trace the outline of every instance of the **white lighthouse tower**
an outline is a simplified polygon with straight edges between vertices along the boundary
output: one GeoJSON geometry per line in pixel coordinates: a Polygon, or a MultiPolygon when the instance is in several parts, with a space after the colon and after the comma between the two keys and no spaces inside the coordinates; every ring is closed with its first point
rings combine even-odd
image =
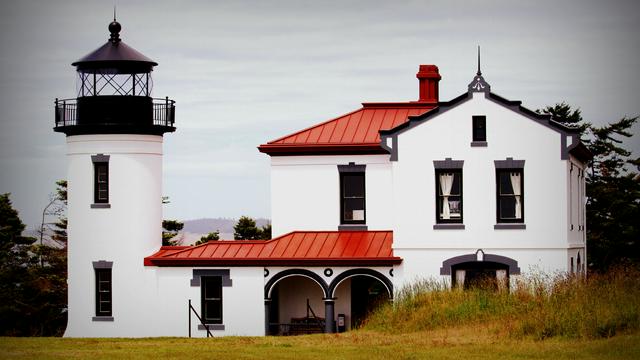
{"type": "Polygon", "coordinates": [[[110,38],[106,44],[74,63],[78,77],[77,98],[55,101],[55,131],[66,134],[68,170],[68,323],[65,336],[74,337],[136,336],[140,327],[153,327],[153,295],[156,291],[153,270],[145,269],[142,259],[161,247],[162,198],[162,157],[163,133],[174,131],[174,101],[167,99],[155,99],[151,97],[152,86],[151,71],[158,64],[122,42],[119,35],[122,26],[115,20],[109,24],[110,38]]]}

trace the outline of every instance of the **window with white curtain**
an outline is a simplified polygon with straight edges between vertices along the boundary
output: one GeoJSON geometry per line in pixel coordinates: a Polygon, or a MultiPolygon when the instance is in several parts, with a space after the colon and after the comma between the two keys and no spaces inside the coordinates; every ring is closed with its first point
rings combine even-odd
{"type": "Polygon", "coordinates": [[[506,222],[517,223],[524,222],[524,204],[523,169],[497,169],[497,223],[506,222]]]}
{"type": "Polygon", "coordinates": [[[437,169],[436,174],[436,223],[463,223],[462,212],[462,169],[437,169]]]}

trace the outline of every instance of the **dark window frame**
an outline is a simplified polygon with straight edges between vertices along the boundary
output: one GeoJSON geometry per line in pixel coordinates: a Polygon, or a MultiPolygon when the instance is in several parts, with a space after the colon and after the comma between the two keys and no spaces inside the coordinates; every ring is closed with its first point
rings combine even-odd
{"type": "Polygon", "coordinates": [[[110,207],[109,202],[110,191],[109,190],[110,182],[109,163],[110,155],[98,154],[91,156],[94,172],[94,181],[93,179],[94,192],[92,208],[106,208],[110,207]]]}
{"type": "Polygon", "coordinates": [[[482,115],[473,115],[472,118],[472,141],[475,143],[479,143],[484,142],[485,144],[487,140],[486,127],[486,116],[482,115]]]}
{"type": "Polygon", "coordinates": [[[200,276],[201,288],[201,313],[202,319],[205,324],[223,324],[223,276],[200,276]],[[207,308],[207,304],[212,304],[217,307],[220,315],[219,318],[210,317],[207,308]],[[206,298],[208,286],[213,286],[218,287],[219,297],[206,298]]]}
{"type": "Polygon", "coordinates": [[[496,222],[499,224],[524,224],[525,220],[525,205],[524,168],[505,168],[501,167],[496,169],[495,173],[496,179],[496,222]],[[501,173],[511,173],[515,172],[520,172],[520,204],[521,218],[501,218],[501,198],[510,196],[515,198],[515,195],[511,194],[501,194],[500,177],[501,173]]]}
{"type": "Polygon", "coordinates": [[[463,211],[463,179],[462,168],[451,168],[447,169],[443,168],[437,168],[435,171],[435,216],[436,224],[463,224],[464,220],[463,211]],[[455,218],[445,219],[441,218],[441,212],[443,195],[441,194],[440,177],[442,173],[450,173],[454,174],[454,182],[457,174],[459,177],[459,195],[451,195],[449,196],[459,197],[460,216],[455,218]]]}
{"type": "Polygon", "coordinates": [[[339,178],[340,194],[340,225],[346,225],[354,224],[357,225],[362,225],[366,224],[366,177],[364,169],[364,166],[349,164],[352,166],[339,166],[339,172],[340,180],[339,178]],[[345,202],[350,199],[362,199],[363,212],[363,219],[359,220],[345,219],[345,202]],[[362,197],[345,197],[345,187],[346,183],[344,179],[348,177],[362,177],[362,197]]]}
{"type": "Polygon", "coordinates": [[[92,262],[94,271],[95,287],[95,315],[92,319],[92,321],[114,321],[113,314],[113,274],[112,272],[113,262],[111,261],[100,260],[92,262]],[[109,305],[108,309],[103,309],[102,304],[107,302],[109,305]],[[106,283],[105,288],[101,285],[106,283]]]}

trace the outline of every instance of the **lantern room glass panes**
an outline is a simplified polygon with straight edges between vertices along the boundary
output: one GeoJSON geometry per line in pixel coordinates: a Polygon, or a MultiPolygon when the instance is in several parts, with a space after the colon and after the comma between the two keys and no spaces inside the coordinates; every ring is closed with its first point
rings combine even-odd
{"type": "Polygon", "coordinates": [[[341,173],[341,213],[342,211],[341,222],[344,224],[365,224],[365,177],[364,173],[341,173]]]}
{"type": "Polygon", "coordinates": [[[153,82],[150,73],[122,74],[112,71],[101,69],[100,72],[78,72],[79,80],[77,83],[77,97],[94,96],[151,96],[153,82]]]}

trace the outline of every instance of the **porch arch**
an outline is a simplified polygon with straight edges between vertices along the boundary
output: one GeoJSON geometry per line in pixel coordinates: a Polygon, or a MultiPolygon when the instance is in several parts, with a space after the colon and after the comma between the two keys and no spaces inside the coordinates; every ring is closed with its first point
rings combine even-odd
{"type": "Polygon", "coordinates": [[[322,290],[324,298],[328,298],[329,292],[329,288],[326,282],[317,274],[309,270],[305,269],[288,269],[280,272],[276,274],[265,284],[264,295],[264,299],[270,299],[272,290],[278,282],[288,277],[296,276],[300,276],[308,278],[318,284],[322,290]]]}
{"type": "Polygon", "coordinates": [[[338,275],[331,283],[328,288],[328,293],[330,298],[334,298],[336,288],[345,280],[352,277],[357,276],[367,276],[376,279],[382,283],[385,287],[388,292],[389,299],[393,299],[393,285],[391,281],[384,275],[377,271],[370,269],[350,269],[338,275]]]}
{"type": "Polygon", "coordinates": [[[463,263],[478,262],[492,262],[506,265],[508,269],[509,275],[519,275],[521,272],[519,267],[517,261],[511,258],[493,254],[484,254],[480,249],[477,253],[458,256],[444,260],[440,269],[440,275],[451,275],[451,271],[452,267],[463,263]],[[482,252],[482,257],[479,256],[478,252],[482,252]]]}

